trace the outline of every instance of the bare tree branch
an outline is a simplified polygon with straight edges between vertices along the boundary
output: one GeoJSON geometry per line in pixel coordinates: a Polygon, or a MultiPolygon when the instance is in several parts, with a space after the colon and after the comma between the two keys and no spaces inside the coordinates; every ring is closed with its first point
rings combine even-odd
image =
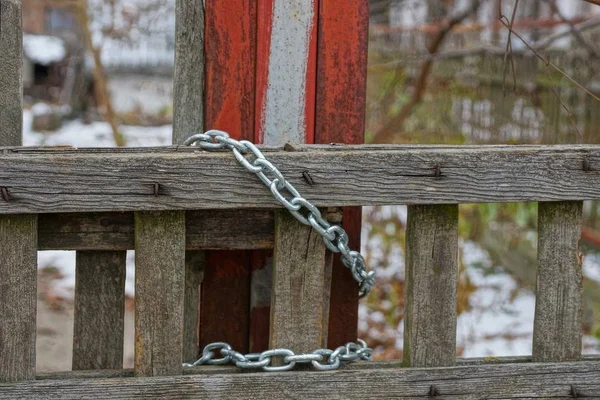
{"type": "Polygon", "coordinates": [[[580,31],[576,28],[575,24],[567,18],[562,13],[558,7],[555,0],[544,0],[551,8],[553,13],[554,13],[564,22],[569,26],[569,30],[579,43],[595,58],[600,58],[600,51],[592,44],[587,41],[582,35],[580,31]]]}

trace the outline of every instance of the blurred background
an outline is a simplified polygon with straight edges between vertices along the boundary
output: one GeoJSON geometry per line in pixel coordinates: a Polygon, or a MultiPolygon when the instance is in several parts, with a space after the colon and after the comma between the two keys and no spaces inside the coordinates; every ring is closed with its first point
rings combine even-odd
{"type": "MultiPolygon", "coordinates": [[[[449,144],[517,144],[600,143],[600,0],[370,0],[369,55],[365,141],[372,143],[449,144]]],[[[123,146],[167,145],[171,142],[175,29],[174,2],[165,0],[23,0],[25,71],[24,145],[123,146]]],[[[530,355],[535,298],[537,227],[537,205],[532,203],[464,205],[460,207],[460,275],[458,297],[458,355],[467,357],[530,355]]],[[[376,347],[377,359],[401,358],[403,335],[405,207],[364,207],[362,245],[370,267],[378,271],[378,285],[360,307],[360,336],[376,347]]],[[[74,254],[69,252],[41,252],[40,257],[38,364],[40,370],[64,370],[70,367],[74,270],[74,254]]],[[[598,202],[585,202],[581,245],[584,273],[584,353],[600,353],[600,219],[598,202]]],[[[126,327],[126,368],[132,361],[132,301],[129,297],[126,327]]],[[[133,295],[133,257],[129,254],[127,294],[133,295]]]]}

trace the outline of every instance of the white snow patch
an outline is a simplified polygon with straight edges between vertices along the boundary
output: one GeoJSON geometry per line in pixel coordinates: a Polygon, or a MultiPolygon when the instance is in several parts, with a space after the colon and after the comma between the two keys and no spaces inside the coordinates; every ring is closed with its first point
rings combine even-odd
{"type": "Polygon", "coordinates": [[[62,39],[52,36],[40,35],[24,34],[23,39],[23,50],[26,57],[30,60],[38,64],[47,65],[62,61],[66,55],[66,50],[65,43],[62,39]]]}

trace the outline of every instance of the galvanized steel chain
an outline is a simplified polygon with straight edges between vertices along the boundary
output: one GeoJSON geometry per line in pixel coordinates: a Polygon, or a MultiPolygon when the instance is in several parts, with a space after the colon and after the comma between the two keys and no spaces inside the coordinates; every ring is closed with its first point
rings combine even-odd
{"type": "Polygon", "coordinates": [[[348,235],[341,226],[331,224],[323,218],[318,208],[301,196],[296,189],[271,162],[267,160],[260,150],[251,142],[244,140],[239,141],[231,138],[225,131],[211,130],[205,133],[193,135],[184,142],[185,145],[197,146],[209,151],[225,149],[231,150],[239,163],[249,171],[255,174],[270,190],[276,200],[280,203],[301,223],[313,227],[322,237],[327,248],[335,253],[340,253],[342,262],[351,271],[354,278],[359,283],[359,293],[362,298],[370,292],[371,287],[375,284],[374,271],[367,272],[367,266],[364,258],[359,252],[351,250],[348,246],[348,235]],[[255,157],[251,163],[244,155],[249,154],[255,157]],[[286,198],[285,191],[288,195],[286,198]]]}
{"type": "MultiPolygon", "coordinates": [[[[348,235],[341,226],[331,224],[323,218],[318,208],[300,195],[296,189],[253,143],[245,140],[240,141],[233,139],[225,132],[217,130],[211,130],[205,133],[193,135],[184,142],[185,145],[196,146],[209,151],[228,149],[232,151],[236,159],[244,168],[253,173],[269,188],[276,200],[280,203],[301,223],[313,227],[322,237],[327,248],[333,252],[340,253],[343,264],[348,268],[359,285],[359,295],[364,298],[375,283],[374,271],[367,272],[366,260],[359,252],[351,250],[348,246],[348,235]],[[245,155],[255,156],[253,161],[248,160],[245,155]]],[[[209,365],[233,363],[238,367],[248,369],[261,369],[265,371],[284,371],[292,369],[297,364],[311,364],[316,370],[331,370],[339,368],[341,361],[370,360],[373,350],[367,347],[365,342],[359,339],[357,343],[349,343],[334,350],[319,349],[307,354],[295,354],[291,349],[275,349],[244,355],[232,349],[230,345],[224,342],[211,343],[205,347],[200,358],[193,363],[183,363],[187,367],[201,365],[209,365]],[[272,357],[283,357],[283,366],[271,366],[272,357]],[[221,358],[215,355],[216,350],[220,351],[221,358]]]]}
{"type": "Polygon", "coordinates": [[[373,350],[367,347],[365,342],[360,339],[355,343],[350,342],[333,350],[327,349],[319,349],[310,353],[296,354],[292,351],[284,348],[267,350],[261,353],[242,354],[234,350],[228,343],[222,342],[211,343],[203,349],[202,357],[193,363],[184,363],[183,367],[189,367],[203,365],[211,365],[234,364],[241,369],[261,369],[268,372],[287,371],[292,369],[298,364],[311,364],[317,370],[325,371],[338,369],[343,361],[370,360],[373,350]],[[281,357],[283,362],[279,367],[271,365],[274,357],[281,357]],[[216,351],[220,351],[220,357],[216,355],[216,351]]]}

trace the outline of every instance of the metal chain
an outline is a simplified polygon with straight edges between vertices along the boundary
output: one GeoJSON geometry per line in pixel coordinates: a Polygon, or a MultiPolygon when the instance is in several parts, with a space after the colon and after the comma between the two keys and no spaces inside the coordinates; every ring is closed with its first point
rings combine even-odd
{"type": "MultiPolygon", "coordinates": [[[[312,227],[322,236],[327,248],[335,253],[340,253],[342,262],[348,268],[359,285],[359,295],[364,298],[375,284],[374,271],[367,272],[366,260],[359,252],[351,250],[348,246],[349,237],[341,226],[331,224],[323,218],[318,208],[300,195],[295,188],[252,142],[244,140],[238,141],[231,138],[225,131],[211,130],[205,133],[193,135],[184,142],[185,145],[196,146],[208,151],[228,149],[232,151],[236,159],[244,168],[253,173],[269,188],[276,200],[280,203],[301,223],[312,227]],[[255,156],[251,163],[244,155],[255,156]]],[[[261,369],[265,371],[286,371],[292,369],[297,364],[311,364],[316,370],[331,370],[339,368],[341,361],[370,360],[373,351],[359,338],[357,343],[349,343],[334,350],[319,349],[307,354],[295,354],[291,349],[275,349],[244,355],[232,349],[230,345],[224,342],[211,343],[204,348],[201,357],[193,363],[184,363],[183,367],[234,363],[238,368],[253,369],[261,369]],[[283,366],[271,366],[272,357],[283,357],[283,366]],[[219,350],[222,358],[215,358],[215,350],[219,350]]]]}
{"type": "Polygon", "coordinates": [[[184,368],[202,365],[212,365],[233,364],[242,369],[261,369],[268,372],[288,371],[292,369],[298,364],[311,364],[317,370],[323,371],[339,369],[342,361],[350,361],[361,360],[370,361],[373,351],[364,341],[358,339],[356,343],[350,342],[333,350],[327,349],[318,349],[310,353],[296,354],[291,350],[282,348],[267,350],[261,353],[242,354],[234,350],[227,342],[217,342],[207,345],[203,350],[201,358],[192,363],[183,363],[184,368]],[[274,357],[280,357],[283,365],[277,366],[271,365],[274,357]],[[216,356],[217,349],[221,357],[216,356]]]}
{"type": "Polygon", "coordinates": [[[341,226],[331,224],[323,218],[318,208],[301,196],[295,188],[271,162],[267,160],[260,150],[251,142],[244,140],[238,141],[229,137],[228,133],[217,130],[211,130],[205,133],[193,135],[184,142],[185,145],[197,146],[210,151],[226,149],[231,150],[239,163],[249,171],[255,174],[271,191],[275,199],[285,207],[297,220],[306,225],[311,226],[322,236],[327,248],[335,253],[340,253],[342,262],[351,271],[354,278],[359,283],[359,294],[362,298],[367,295],[375,283],[374,271],[367,272],[367,266],[364,258],[359,252],[351,250],[348,246],[349,237],[341,226]],[[253,162],[248,161],[244,154],[252,154],[255,158],[253,162]],[[287,198],[285,192],[289,193],[287,198]]]}

